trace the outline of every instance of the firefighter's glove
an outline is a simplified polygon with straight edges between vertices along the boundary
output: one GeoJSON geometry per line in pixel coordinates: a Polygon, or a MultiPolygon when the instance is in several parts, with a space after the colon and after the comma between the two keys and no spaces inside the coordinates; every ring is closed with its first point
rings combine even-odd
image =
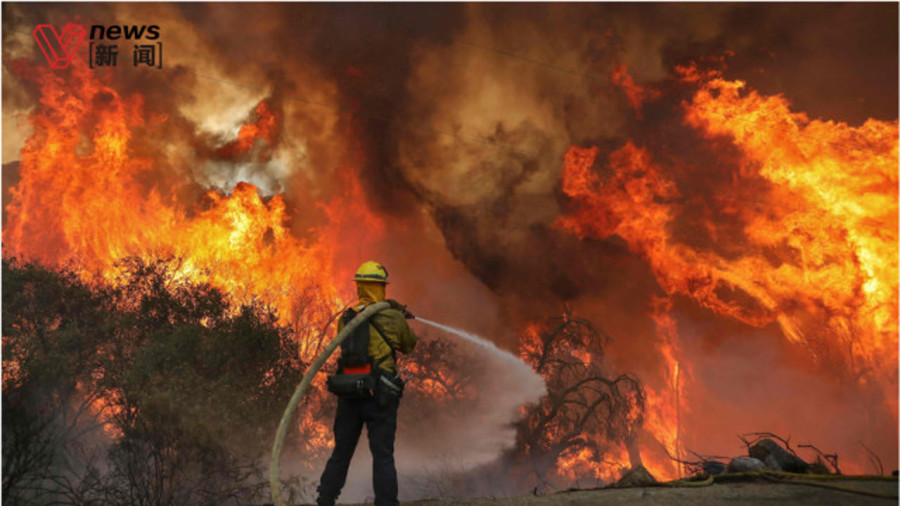
{"type": "Polygon", "coordinates": [[[387,301],[390,305],[390,307],[399,311],[403,314],[406,319],[414,319],[415,317],[407,308],[407,306],[401,304],[397,301],[393,299],[387,299],[387,301]]]}

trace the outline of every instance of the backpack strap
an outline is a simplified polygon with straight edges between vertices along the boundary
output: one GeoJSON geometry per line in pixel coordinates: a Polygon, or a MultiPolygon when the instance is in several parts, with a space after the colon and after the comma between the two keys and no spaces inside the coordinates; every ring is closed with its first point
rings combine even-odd
{"type": "MultiPolygon", "coordinates": [[[[397,363],[397,357],[395,348],[387,338],[381,327],[371,320],[369,322],[381,339],[387,344],[391,351],[391,356],[393,359],[396,366],[397,363]]],[[[379,365],[388,358],[385,356],[376,363],[376,365],[379,365]]]]}

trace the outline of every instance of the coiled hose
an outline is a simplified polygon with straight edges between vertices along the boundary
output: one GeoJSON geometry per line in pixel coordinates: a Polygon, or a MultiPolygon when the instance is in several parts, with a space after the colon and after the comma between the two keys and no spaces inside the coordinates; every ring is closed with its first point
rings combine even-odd
{"type": "Polygon", "coordinates": [[[863,475],[858,476],[848,475],[818,475],[802,474],[771,470],[755,471],[756,472],[729,473],[717,475],[708,475],[661,483],[662,486],[675,487],[700,487],[709,486],[716,482],[737,481],[744,479],[762,478],[773,482],[802,485],[824,488],[887,499],[897,499],[898,495],[894,493],[887,493],[832,483],[827,482],[842,481],[897,481],[897,477],[893,476],[863,475]]]}
{"type": "Polygon", "coordinates": [[[280,468],[280,456],[285,438],[291,419],[298,404],[314,377],[337,347],[351,334],[353,330],[376,313],[391,306],[388,302],[378,302],[367,307],[347,324],[325,348],[312,364],[303,377],[291,398],[285,410],[277,431],[272,450],[270,469],[270,484],[274,505],[279,506],[285,506],[281,493],[280,468]]]}

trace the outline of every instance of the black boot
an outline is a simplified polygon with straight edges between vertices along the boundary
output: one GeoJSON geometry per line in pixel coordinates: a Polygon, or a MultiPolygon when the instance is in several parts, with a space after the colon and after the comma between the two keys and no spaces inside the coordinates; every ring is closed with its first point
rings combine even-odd
{"type": "Polygon", "coordinates": [[[320,495],[317,499],[316,504],[319,506],[335,506],[335,498],[320,495]]]}

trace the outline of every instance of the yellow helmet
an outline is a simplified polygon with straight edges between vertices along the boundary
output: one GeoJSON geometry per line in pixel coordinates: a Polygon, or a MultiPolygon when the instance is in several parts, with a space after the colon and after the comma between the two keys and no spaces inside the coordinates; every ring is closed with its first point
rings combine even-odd
{"type": "Polygon", "coordinates": [[[354,276],[353,281],[361,282],[378,282],[386,284],[388,283],[387,279],[388,275],[386,268],[379,263],[374,261],[367,261],[361,265],[354,276]]]}

